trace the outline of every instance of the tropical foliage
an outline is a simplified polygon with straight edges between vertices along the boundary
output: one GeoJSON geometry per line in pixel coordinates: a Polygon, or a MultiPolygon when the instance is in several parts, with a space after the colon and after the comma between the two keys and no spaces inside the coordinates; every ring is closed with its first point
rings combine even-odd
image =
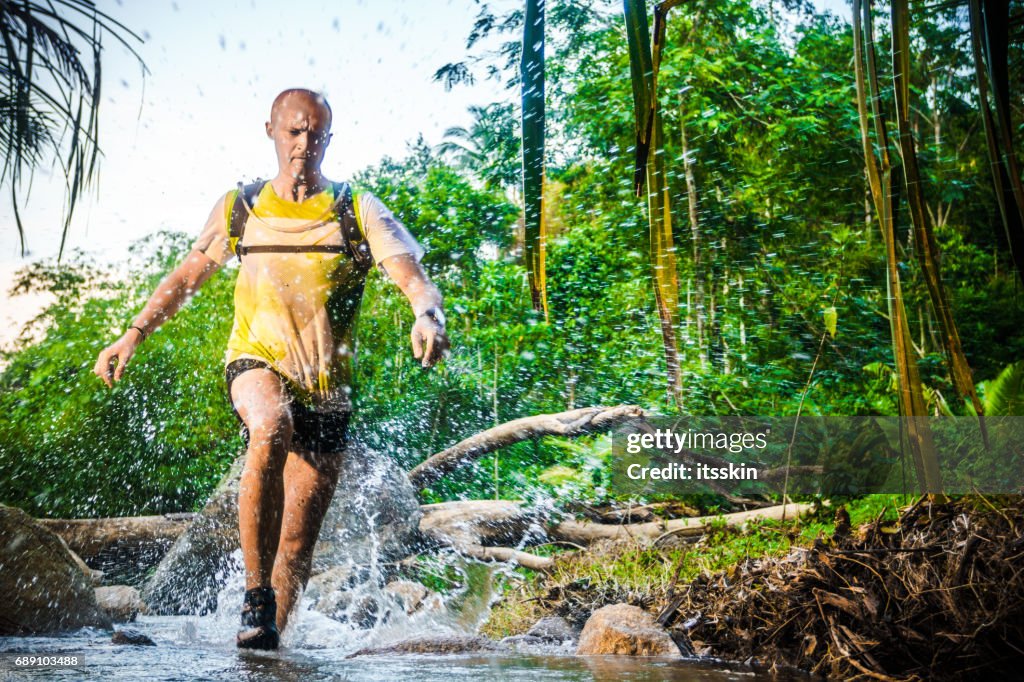
{"type": "Polygon", "coordinates": [[[61,255],[72,215],[82,192],[97,177],[99,154],[99,109],[102,83],[101,54],[104,36],[109,35],[134,54],[133,44],[141,39],[112,17],[98,10],[93,0],[51,0],[47,2],[23,0],[16,2],[0,1],[0,77],[4,81],[0,93],[0,154],[4,158],[0,176],[0,187],[6,185],[13,207],[23,256],[25,251],[25,233],[18,208],[26,179],[37,168],[46,164],[57,165],[67,181],[65,217],[60,249],[61,255]]]}
{"type": "MultiPolygon", "coordinates": [[[[586,405],[634,403],[655,411],[697,414],[975,414],[971,392],[978,390],[981,412],[1004,415],[1018,409],[1024,311],[979,107],[967,7],[913,13],[898,27],[911,50],[897,100],[891,77],[891,14],[858,13],[860,25],[796,4],[698,0],[675,6],[664,25],[656,82],[657,118],[643,176],[646,194],[663,182],[663,230],[675,251],[678,391],[665,391],[668,371],[649,203],[636,195],[638,133],[633,46],[620,4],[565,1],[546,6],[544,182],[547,317],[534,309],[521,244],[520,146],[513,139],[522,114],[521,98],[480,106],[469,129],[450,132],[443,152],[418,142],[405,159],[387,159],[360,175],[359,182],[381,196],[429,249],[425,265],[445,293],[454,352],[439,370],[424,374],[406,348],[410,313],[398,290],[373,274],[358,329],[358,433],[373,446],[390,452],[407,467],[471,434],[512,418],[586,405]],[[956,325],[970,386],[956,376],[940,301],[956,325]],[[941,300],[920,253],[927,247],[941,267],[941,300]],[[915,153],[919,199],[909,198],[905,163],[915,153]],[[661,158],[663,179],[652,181],[650,160],[661,158]]],[[[0,501],[55,515],[141,513],[185,509],[200,503],[240,445],[222,386],[220,359],[230,323],[231,269],[216,276],[186,309],[143,345],[124,382],[108,393],[90,373],[96,353],[124,323],[189,242],[182,236],[166,236],[141,244],[128,281],[112,281],[96,266],[33,266],[23,283],[60,294],[37,326],[42,340],[24,342],[0,377],[0,501]]],[[[552,440],[519,444],[435,485],[424,498],[552,495],[608,496],[607,442],[597,438],[564,445],[552,440]]],[[[455,82],[480,71],[519,85],[524,14],[497,16],[483,6],[471,58],[441,73],[455,82]],[[482,50],[481,33],[510,38],[494,50],[482,50]]],[[[1007,71],[1019,74],[1023,59],[1019,45],[1010,42],[1007,71]]],[[[1007,109],[1017,131],[1024,106],[1014,90],[1007,109]]]]}

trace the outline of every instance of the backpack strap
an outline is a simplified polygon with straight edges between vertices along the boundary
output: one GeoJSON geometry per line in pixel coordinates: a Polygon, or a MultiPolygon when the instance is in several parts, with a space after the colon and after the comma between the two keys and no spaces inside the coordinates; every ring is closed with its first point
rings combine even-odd
{"type": "Polygon", "coordinates": [[[336,212],[340,227],[344,244],[357,267],[361,270],[367,271],[373,266],[373,258],[356,214],[351,186],[346,182],[332,184],[334,189],[336,212]]]}
{"type": "Polygon", "coordinates": [[[346,253],[352,258],[358,269],[365,273],[372,267],[373,261],[369,246],[362,232],[355,210],[351,186],[346,182],[332,184],[335,199],[333,208],[340,226],[343,245],[315,245],[293,246],[264,245],[246,246],[241,243],[249,216],[255,207],[256,200],[267,181],[258,180],[245,186],[240,182],[232,205],[229,222],[229,235],[231,248],[239,258],[249,253],[308,253],[312,252],[333,253],[346,253]]]}
{"type": "Polygon", "coordinates": [[[255,206],[256,200],[267,181],[258,178],[255,182],[245,185],[239,181],[234,201],[231,209],[229,221],[229,235],[231,248],[240,258],[245,249],[240,249],[240,243],[250,214],[255,206]]]}

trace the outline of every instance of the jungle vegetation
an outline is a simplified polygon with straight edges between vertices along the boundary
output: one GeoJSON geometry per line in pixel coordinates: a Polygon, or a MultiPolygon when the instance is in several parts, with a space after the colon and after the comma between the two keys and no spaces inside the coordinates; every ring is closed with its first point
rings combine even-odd
{"type": "MultiPolygon", "coordinates": [[[[858,21],[817,11],[807,3],[727,0],[664,3],[651,16],[645,4],[561,0],[498,16],[483,4],[465,62],[442,67],[437,76],[453,87],[472,77],[496,77],[510,85],[509,100],[476,106],[473,126],[452,130],[439,148],[413,141],[405,158],[386,159],[358,174],[357,184],[381,196],[428,250],[424,263],[445,294],[453,353],[440,369],[424,374],[406,348],[410,314],[399,291],[373,272],[359,319],[356,431],[371,446],[390,452],[407,468],[465,437],[512,418],[588,405],[630,403],[661,413],[774,415],[975,414],[1000,397],[1002,410],[1020,410],[1024,316],[1014,218],[1024,107],[1017,83],[1024,82],[1018,2],[1007,4],[1006,39],[992,30],[1000,3],[856,5],[858,21]],[[523,50],[540,26],[544,49],[523,50]]],[[[194,235],[159,234],[138,243],[124,279],[78,255],[26,267],[18,289],[52,291],[56,301],[33,323],[0,376],[0,501],[48,516],[128,515],[187,510],[200,504],[242,446],[223,386],[221,358],[230,328],[234,268],[222,270],[183,311],[139,348],[126,379],[110,392],[90,373],[96,355],[186,251],[194,235]]],[[[427,502],[455,497],[608,496],[607,441],[599,437],[567,443],[551,439],[513,446],[424,491],[427,502]]],[[[927,451],[914,455],[924,471],[927,451]]]]}

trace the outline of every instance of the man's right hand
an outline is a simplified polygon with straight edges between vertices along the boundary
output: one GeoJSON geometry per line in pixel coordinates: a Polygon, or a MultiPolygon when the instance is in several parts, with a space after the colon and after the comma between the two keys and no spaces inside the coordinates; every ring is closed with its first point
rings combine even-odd
{"type": "Polygon", "coordinates": [[[121,338],[100,352],[93,373],[103,380],[108,388],[112,388],[114,382],[119,381],[122,377],[127,364],[142,340],[142,334],[138,329],[130,328],[121,338]]]}

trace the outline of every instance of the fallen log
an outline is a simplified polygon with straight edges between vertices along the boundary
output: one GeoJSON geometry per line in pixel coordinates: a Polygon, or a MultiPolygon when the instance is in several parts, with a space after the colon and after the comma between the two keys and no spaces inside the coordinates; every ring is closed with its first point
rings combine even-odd
{"type": "Polygon", "coordinates": [[[90,519],[38,519],[39,523],[62,538],[73,551],[84,560],[89,567],[105,572],[108,580],[132,583],[139,576],[160,561],[169,548],[191,523],[195,515],[190,512],[155,516],[123,517],[90,519]]]}
{"type": "Polygon", "coordinates": [[[702,535],[715,523],[724,523],[728,526],[738,526],[752,520],[795,518],[811,510],[812,504],[790,504],[782,505],[722,515],[667,520],[643,523],[612,525],[586,521],[568,520],[549,526],[547,530],[550,538],[586,545],[599,540],[624,541],[637,541],[643,544],[649,544],[667,533],[687,537],[694,537],[702,535]]]}
{"type": "Polygon", "coordinates": [[[530,534],[542,537],[543,531],[539,511],[524,508],[521,502],[510,500],[466,500],[421,505],[422,516],[419,523],[419,530],[425,536],[441,544],[498,546],[503,545],[521,545],[530,534]]]}
{"type": "Polygon", "coordinates": [[[647,414],[639,406],[621,405],[613,407],[588,407],[560,413],[539,415],[513,420],[474,435],[445,450],[430,457],[409,472],[409,478],[414,487],[419,490],[459,468],[489,453],[522,441],[551,435],[563,437],[572,437],[608,430],[627,422],[643,418],[647,414]]]}

